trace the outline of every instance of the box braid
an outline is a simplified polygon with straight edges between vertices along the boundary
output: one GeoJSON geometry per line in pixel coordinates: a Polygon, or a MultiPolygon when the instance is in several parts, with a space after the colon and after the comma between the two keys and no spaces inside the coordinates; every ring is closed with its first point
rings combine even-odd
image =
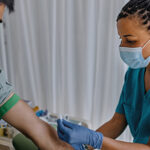
{"type": "Polygon", "coordinates": [[[4,3],[7,7],[8,8],[10,13],[14,11],[14,0],[0,0],[0,3],[4,3]]]}
{"type": "Polygon", "coordinates": [[[141,21],[142,25],[146,26],[148,31],[149,29],[150,31],[150,0],[130,0],[122,9],[120,13],[117,18],[117,22],[118,21],[122,18],[130,17],[134,17],[137,16],[141,21]]]}

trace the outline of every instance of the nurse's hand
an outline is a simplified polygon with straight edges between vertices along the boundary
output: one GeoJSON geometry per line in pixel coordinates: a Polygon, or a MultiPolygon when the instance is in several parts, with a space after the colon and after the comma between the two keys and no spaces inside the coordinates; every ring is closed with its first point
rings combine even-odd
{"type": "Polygon", "coordinates": [[[71,123],[64,120],[60,120],[60,119],[56,122],[58,123],[58,127],[57,129],[59,138],[72,145],[75,144],[84,144],[92,146],[94,148],[98,148],[99,150],[102,146],[103,138],[103,134],[99,132],[96,132],[87,128],[85,128],[85,127],[74,124],[71,123]]]}

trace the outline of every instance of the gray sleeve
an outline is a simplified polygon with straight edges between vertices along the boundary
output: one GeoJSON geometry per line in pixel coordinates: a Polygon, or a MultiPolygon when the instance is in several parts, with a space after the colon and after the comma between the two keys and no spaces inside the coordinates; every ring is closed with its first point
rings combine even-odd
{"type": "Polygon", "coordinates": [[[6,98],[7,100],[7,96],[8,98],[10,94],[13,93],[14,90],[12,85],[9,83],[3,70],[0,69],[0,104],[2,104],[3,103],[6,98]]]}

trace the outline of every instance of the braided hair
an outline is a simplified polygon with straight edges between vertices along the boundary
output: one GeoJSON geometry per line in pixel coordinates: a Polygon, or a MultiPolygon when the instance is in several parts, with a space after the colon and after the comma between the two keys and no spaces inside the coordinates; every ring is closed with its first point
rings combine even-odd
{"type": "Polygon", "coordinates": [[[14,11],[14,0],[0,0],[0,3],[4,3],[7,7],[8,8],[10,13],[14,11]]]}
{"type": "Polygon", "coordinates": [[[140,20],[142,25],[145,26],[146,26],[147,30],[150,30],[150,0],[130,0],[122,9],[117,18],[117,21],[121,20],[119,19],[130,17],[128,18],[133,17],[138,17],[140,20]]]}

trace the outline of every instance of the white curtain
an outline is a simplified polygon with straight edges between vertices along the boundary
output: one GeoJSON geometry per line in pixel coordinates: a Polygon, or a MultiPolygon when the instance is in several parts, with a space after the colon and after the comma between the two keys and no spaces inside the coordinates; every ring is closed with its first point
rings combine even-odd
{"type": "MultiPolygon", "coordinates": [[[[90,121],[92,129],[95,129],[110,119],[114,113],[117,106],[123,83],[126,67],[120,59],[118,47],[119,43],[116,24],[116,18],[119,12],[126,1],[124,0],[43,0],[16,0],[16,9],[15,13],[9,16],[7,12],[5,15],[5,31],[6,49],[1,58],[5,57],[4,67],[8,75],[9,79],[15,87],[16,91],[22,98],[32,100],[35,105],[39,105],[43,109],[47,108],[50,112],[66,114],[90,121]]],[[[123,140],[130,141],[131,137],[128,129],[120,138],[123,140]]]]}

